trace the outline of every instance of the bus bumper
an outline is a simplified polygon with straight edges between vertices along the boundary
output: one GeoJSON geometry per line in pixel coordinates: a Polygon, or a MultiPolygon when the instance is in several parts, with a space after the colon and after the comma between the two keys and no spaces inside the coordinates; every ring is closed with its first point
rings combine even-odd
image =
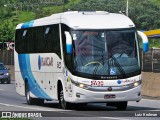
{"type": "Polygon", "coordinates": [[[72,95],[67,97],[69,99],[65,100],[72,103],[82,103],[99,102],[108,102],[129,101],[140,101],[141,99],[141,85],[138,86],[129,90],[123,91],[117,91],[111,92],[113,91],[107,92],[95,92],[80,88],[76,86],[73,86],[73,91],[72,95]],[[107,97],[105,96],[110,96],[112,97],[107,97]]]}

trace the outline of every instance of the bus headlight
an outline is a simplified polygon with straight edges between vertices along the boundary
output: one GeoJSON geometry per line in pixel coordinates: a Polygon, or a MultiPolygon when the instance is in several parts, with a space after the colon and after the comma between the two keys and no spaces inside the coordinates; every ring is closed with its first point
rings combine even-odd
{"type": "Polygon", "coordinates": [[[74,81],[71,79],[71,82],[76,86],[84,89],[88,89],[89,86],[85,84],[74,81]]]}
{"type": "Polygon", "coordinates": [[[134,83],[134,87],[136,87],[140,84],[137,82],[136,82],[134,83]]]}
{"type": "Polygon", "coordinates": [[[82,83],[80,83],[79,86],[80,88],[84,88],[85,85],[82,83]]]}
{"type": "Polygon", "coordinates": [[[140,85],[142,81],[140,80],[138,81],[137,81],[131,84],[133,85],[131,85],[133,88],[139,86],[140,85]]]}

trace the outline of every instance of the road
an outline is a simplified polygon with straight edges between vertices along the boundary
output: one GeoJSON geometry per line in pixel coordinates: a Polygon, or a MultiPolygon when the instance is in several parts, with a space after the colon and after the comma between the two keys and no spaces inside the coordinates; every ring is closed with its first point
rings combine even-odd
{"type": "MultiPolygon", "coordinates": [[[[153,99],[145,98],[143,97],[141,101],[137,103],[138,102],[130,102],[128,103],[128,107],[126,111],[118,111],[113,107],[106,107],[105,103],[91,103],[86,106],[79,106],[72,110],[63,110],[58,108],[58,102],[54,102],[54,101],[49,102],[45,101],[45,104],[40,106],[32,105],[27,105],[26,102],[25,97],[20,96],[16,93],[14,81],[13,80],[11,84],[0,84],[0,114],[5,111],[14,112],[20,113],[31,112],[38,112],[40,115],[46,119],[53,119],[62,120],[63,118],[66,120],[72,120],[70,119],[79,120],[83,120],[84,118],[87,120],[95,120],[99,119],[116,120],[131,119],[135,120],[140,119],[144,119],[144,118],[143,114],[151,116],[151,115],[160,116],[160,99],[153,99]],[[143,117],[139,117],[141,114],[143,117]]],[[[156,119],[158,120],[160,117],[151,117],[151,119],[156,119]]],[[[150,119],[150,117],[145,117],[145,120],[146,119],[150,119]]],[[[39,120],[40,118],[31,118],[39,120]]],[[[41,118],[43,120],[44,118],[41,118]]]]}

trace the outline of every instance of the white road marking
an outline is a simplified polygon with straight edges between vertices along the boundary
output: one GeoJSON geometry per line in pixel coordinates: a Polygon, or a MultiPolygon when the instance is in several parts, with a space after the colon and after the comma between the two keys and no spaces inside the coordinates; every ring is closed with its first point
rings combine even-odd
{"type": "Polygon", "coordinates": [[[156,101],[160,102],[160,100],[156,100],[146,99],[142,99],[140,100],[152,101],[156,101]]]}
{"type": "MultiPolygon", "coordinates": [[[[48,108],[47,109],[35,108],[22,106],[14,105],[2,103],[0,103],[0,105],[6,106],[9,107],[14,107],[21,108],[34,110],[43,111],[54,111],[54,109],[50,110],[47,110],[48,108]]],[[[58,111],[60,109],[55,109],[55,111],[58,111]]]]}
{"type": "Polygon", "coordinates": [[[121,120],[128,120],[130,119],[118,118],[113,117],[115,118],[111,117],[99,117],[101,118],[108,119],[121,120]]]}
{"type": "Polygon", "coordinates": [[[1,91],[5,91],[2,89],[0,89],[1,91]]]}
{"type": "MultiPolygon", "coordinates": [[[[6,106],[9,107],[14,107],[26,109],[35,110],[42,111],[56,111],[60,113],[62,113],[66,111],[71,111],[73,110],[69,110],[55,109],[56,108],[52,109],[52,108],[49,110],[47,109],[49,108],[44,109],[46,108],[42,109],[44,108],[37,108],[39,107],[35,108],[35,106],[31,107],[30,105],[29,107],[14,105],[10,104],[0,103],[0,105],[6,106]]],[[[110,117],[102,117],[91,115],[79,114],[70,112],[66,114],[79,115],[86,117],[84,116],[95,117],[96,117],[104,119],[108,119],[119,120],[129,120],[127,119],[120,118],[110,117]]],[[[146,99],[142,99],[140,100],[149,101],[158,101],[159,103],[160,100],[154,100],[146,99]]],[[[160,110],[147,110],[150,111],[160,111],[160,110]]],[[[107,106],[105,105],[99,105],[102,106],[107,106]]],[[[0,89],[0,90],[4,90],[2,89],[0,89]]],[[[98,105],[100,104],[95,104],[98,105]]],[[[141,111],[140,109],[139,111],[141,111]]]]}
{"type": "MultiPolygon", "coordinates": [[[[38,108],[27,107],[14,105],[2,103],[0,103],[0,105],[6,106],[9,107],[14,107],[21,108],[34,110],[43,111],[55,111],[61,113],[66,113],[66,111],[73,111],[71,110],[63,110],[59,111],[59,109],[55,109],[49,110],[38,108]]],[[[80,114],[69,112],[66,114],[79,115],[86,117],[86,116],[89,117],[96,117],[101,118],[101,117],[97,116],[90,115],[80,114]]],[[[122,119],[110,117],[103,117],[102,118],[107,118],[112,119],[116,120],[114,119],[118,120],[122,120],[122,119]]],[[[47,109],[48,109],[48,108],[47,107],[47,109]]],[[[62,115],[62,117],[63,117],[63,116],[62,115]]],[[[123,118],[123,120],[124,120],[124,119],[123,118]]]]}

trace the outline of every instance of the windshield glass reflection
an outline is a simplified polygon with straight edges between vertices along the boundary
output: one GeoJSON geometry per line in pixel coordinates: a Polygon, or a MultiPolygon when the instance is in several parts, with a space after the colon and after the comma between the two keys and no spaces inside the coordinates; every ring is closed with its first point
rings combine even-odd
{"type": "Polygon", "coordinates": [[[74,46],[74,68],[76,72],[77,72],[94,75],[102,75],[100,76],[107,75],[124,75],[128,73],[134,72],[140,69],[139,61],[138,59],[137,52],[136,35],[136,31],[134,30],[114,30],[110,31],[106,30],[93,30],[95,31],[87,30],[79,30],[77,31],[73,31],[71,32],[74,46]]]}

